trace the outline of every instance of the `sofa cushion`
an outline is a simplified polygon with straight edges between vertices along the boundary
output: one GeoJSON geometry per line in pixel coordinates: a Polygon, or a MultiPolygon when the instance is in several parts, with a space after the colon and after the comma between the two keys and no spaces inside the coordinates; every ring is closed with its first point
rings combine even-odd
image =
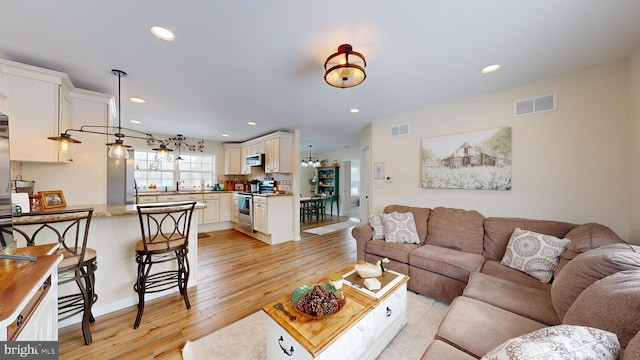
{"type": "Polygon", "coordinates": [[[373,214],[369,216],[369,222],[371,227],[373,231],[372,239],[377,240],[384,240],[385,238],[384,233],[383,214],[373,214]]]}
{"type": "Polygon", "coordinates": [[[476,360],[476,358],[440,340],[437,339],[431,342],[431,343],[422,356],[420,360],[440,360],[444,359],[451,360],[476,360]]]}
{"type": "Polygon", "coordinates": [[[640,269],[640,250],[636,249],[628,244],[613,244],[590,250],[573,258],[557,276],[554,280],[551,289],[551,296],[553,305],[559,318],[562,319],[569,308],[574,302],[577,297],[588,287],[595,282],[619,271],[628,270],[640,269]]]}
{"type": "Polygon", "coordinates": [[[436,337],[479,358],[507,340],[547,326],[546,325],[478,300],[459,295],[452,303],[439,326],[436,337]]]}
{"type": "Polygon", "coordinates": [[[532,231],[561,238],[566,237],[565,235],[577,225],[574,224],[556,221],[542,220],[535,220],[519,218],[489,217],[484,222],[483,254],[487,259],[500,261],[503,257],[508,243],[515,228],[532,231]]]}
{"type": "Polygon", "coordinates": [[[578,360],[617,360],[620,352],[620,345],[615,334],[599,329],[581,326],[559,325],[557,326],[543,328],[532,332],[506,341],[484,356],[481,360],[563,360],[567,359],[578,360]]]}
{"type": "Polygon", "coordinates": [[[467,282],[471,273],[480,270],[485,259],[482,255],[459,251],[437,246],[428,245],[424,245],[417,248],[409,253],[409,262],[411,266],[437,273],[462,281],[467,282]]]}
{"type": "Polygon", "coordinates": [[[476,254],[482,254],[482,244],[484,232],[483,223],[485,217],[476,211],[439,207],[432,210],[430,214],[427,226],[427,237],[426,242],[430,245],[434,245],[476,254]]]}
{"type": "Polygon", "coordinates": [[[627,346],[624,350],[622,358],[622,360],[636,360],[640,359],[640,332],[638,332],[631,340],[627,345],[627,346]]]}
{"type": "Polygon", "coordinates": [[[366,243],[365,252],[398,261],[404,263],[409,263],[409,253],[419,247],[419,244],[395,243],[388,242],[384,240],[371,240],[366,243]]]}
{"type": "Polygon", "coordinates": [[[595,282],[581,293],[566,313],[563,319],[564,324],[589,326],[613,332],[617,335],[622,347],[627,347],[628,343],[640,330],[640,281],[640,270],[626,270],[609,276],[595,282]]]}
{"type": "Polygon", "coordinates": [[[501,263],[506,266],[522,271],[538,279],[542,282],[547,283],[551,281],[559,260],[561,256],[569,245],[571,240],[566,239],[562,239],[552,236],[516,228],[513,233],[507,245],[506,251],[501,263]]]}
{"type": "Polygon", "coordinates": [[[554,310],[551,299],[550,293],[547,291],[528,287],[482,273],[478,272],[471,274],[468,284],[464,290],[463,296],[474,298],[520,315],[548,325],[557,325],[561,323],[554,310]]]}
{"type": "Polygon", "coordinates": [[[397,212],[392,212],[388,214],[384,214],[383,218],[384,232],[384,237],[387,242],[421,244],[420,240],[416,230],[416,226],[412,212],[401,213],[397,212]]]}
{"type": "Polygon", "coordinates": [[[556,274],[560,272],[565,265],[572,259],[581,253],[606,245],[618,243],[625,243],[618,235],[609,228],[603,225],[594,223],[588,223],[586,224],[578,225],[564,236],[572,241],[570,245],[563,255],[556,270],[556,274]]]}
{"type": "Polygon", "coordinates": [[[417,232],[421,243],[424,243],[427,237],[427,223],[430,216],[431,208],[413,207],[401,205],[387,205],[383,211],[384,213],[399,212],[399,213],[410,212],[413,214],[417,232]]]}
{"type": "Polygon", "coordinates": [[[510,281],[529,287],[543,290],[550,292],[551,288],[551,284],[541,282],[537,279],[517,270],[502,265],[499,261],[491,260],[486,260],[480,272],[510,281]]]}

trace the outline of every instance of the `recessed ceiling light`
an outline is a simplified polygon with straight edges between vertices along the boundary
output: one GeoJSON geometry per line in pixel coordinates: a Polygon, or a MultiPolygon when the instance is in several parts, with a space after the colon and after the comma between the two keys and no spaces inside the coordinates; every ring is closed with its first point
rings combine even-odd
{"type": "Polygon", "coordinates": [[[175,35],[169,30],[165,28],[157,26],[153,26],[150,30],[153,34],[154,35],[160,39],[167,41],[171,41],[175,40],[175,35]]]}
{"type": "Polygon", "coordinates": [[[222,136],[225,137],[229,137],[229,134],[223,133],[222,136]]]}
{"type": "Polygon", "coordinates": [[[250,121],[249,120],[248,125],[254,126],[258,124],[257,123],[252,121],[250,121]]]}
{"type": "Polygon", "coordinates": [[[353,113],[359,113],[360,111],[361,110],[357,108],[354,108],[350,109],[350,112],[353,113]]]}
{"type": "Polygon", "coordinates": [[[141,104],[146,103],[146,100],[145,100],[141,98],[135,97],[131,97],[128,99],[132,102],[141,104]]]}
{"type": "Polygon", "coordinates": [[[480,72],[483,74],[486,74],[494,72],[500,69],[502,65],[498,64],[491,64],[493,65],[489,65],[483,68],[482,68],[480,72]]]}
{"type": "Polygon", "coordinates": [[[131,123],[136,124],[141,124],[141,121],[137,120],[132,120],[134,119],[130,120],[131,123]]]}

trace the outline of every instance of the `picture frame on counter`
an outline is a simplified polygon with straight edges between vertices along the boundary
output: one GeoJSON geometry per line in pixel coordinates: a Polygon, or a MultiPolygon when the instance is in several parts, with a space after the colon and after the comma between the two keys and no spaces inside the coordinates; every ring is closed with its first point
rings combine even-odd
{"type": "Polygon", "coordinates": [[[42,197],[42,204],[45,209],[64,207],[66,206],[66,202],[62,190],[55,190],[51,191],[42,191],[38,192],[42,197]]]}

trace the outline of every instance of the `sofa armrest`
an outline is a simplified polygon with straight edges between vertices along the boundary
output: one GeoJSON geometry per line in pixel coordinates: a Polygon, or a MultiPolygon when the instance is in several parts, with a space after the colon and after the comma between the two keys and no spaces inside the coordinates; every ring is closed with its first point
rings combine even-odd
{"type": "Polygon", "coordinates": [[[354,227],[352,230],[352,237],[356,240],[357,250],[357,260],[365,261],[365,250],[366,242],[372,239],[373,235],[373,229],[368,222],[354,227]]]}

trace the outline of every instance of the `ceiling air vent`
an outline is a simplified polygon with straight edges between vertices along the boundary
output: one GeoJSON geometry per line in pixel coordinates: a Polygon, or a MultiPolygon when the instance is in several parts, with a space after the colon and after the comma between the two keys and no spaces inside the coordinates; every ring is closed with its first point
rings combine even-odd
{"type": "Polygon", "coordinates": [[[410,134],[409,133],[409,125],[407,124],[401,124],[403,125],[392,126],[390,129],[390,136],[393,137],[410,134]]]}
{"type": "Polygon", "coordinates": [[[541,112],[552,111],[557,110],[557,98],[555,93],[550,94],[528,99],[519,100],[514,102],[514,116],[521,116],[528,115],[541,112]]]}

